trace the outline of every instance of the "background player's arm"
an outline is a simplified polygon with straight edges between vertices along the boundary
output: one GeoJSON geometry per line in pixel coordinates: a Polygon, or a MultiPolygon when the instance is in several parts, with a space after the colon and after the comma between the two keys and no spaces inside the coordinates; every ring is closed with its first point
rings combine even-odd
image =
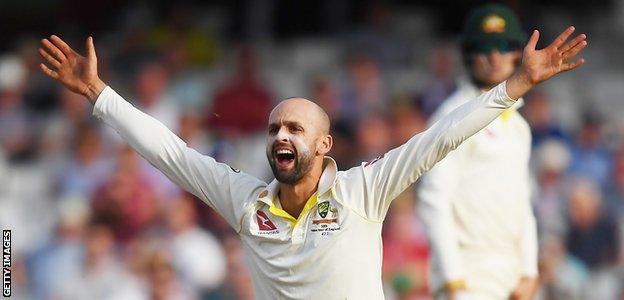
{"type": "MultiPolygon", "coordinates": [[[[571,70],[581,65],[584,59],[568,62],[587,45],[584,33],[565,43],[575,29],[570,26],[547,47],[541,50],[536,50],[539,33],[535,30],[524,49],[522,63],[518,71],[507,80],[489,91],[480,95],[477,99],[464,104],[443,118],[425,131],[413,137],[403,145],[388,152],[373,163],[364,164],[360,167],[351,169],[344,173],[344,179],[352,184],[356,182],[363,182],[362,188],[367,196],[362,202],[350,204],[369,218],[378,221],[384,218],[391,201],[439,161],[466,139],[485,127],[505,110],[513,105],[515,101],[535,86],[559,73],[571,70]]],[[[344,197],[354,199],[359,197],[344,197]]],[[[341,191],[348,194],[348,190],[341,191]]]]}
{"type": "MultiPolygon", "coordinates": [[[[525,168],[521,184],[525,185],[519,190],[524,192],[524,218],[522,235],[519,242],[519,246],[521,267],[521,278],[512,293],[510,299],[532,299],[537,289],[538,281],[538,249],[536,220],[532,210],[530,190],[530,176],[528,167],[525,168]]],[[[530,148],[531,141],[527,141],[527,147],[530,148]]],[[[527,149],[527,153],[530,153],[530,149],[527,149]]],[[[527,159],[526,165],[528,166],[528,156],[527,159]]]]}
{"type": "MultiPolygon", "coordinates": [[[[417,213],[424,225],[431,249],[437,258],[435,268],[440,270],[443,282],[441,286],[435,292],[437,296],[452,300],[451,294],[460,290],[465,290],[465,276],[460,255],[458,236],[453,218],[453,198],[459,192],[460,180],[459,175],[465,166],[470,144],[464,144],[458,149],[450,153],[422,177],[417,190],[418,194],[417,213]]],[[[429,125],[433,123],[457,107],[448,103],[430,118],[429,125]]]]}
{"type": "Polygon", "coordinates": [[[418,195],[417,212],[424,225],[431,248],[437,258],[435,268],[440,270],[444,284],[436,291],[436,295],[443,293],[447,295],[456,290],[465,289],[465,276],[460,254],[458,237],[453,217],[453,198],[458,192],[460,170],[464,167],[465,149],[461,148],[456,151],[451,152],[448,156],[423,176],[418,187],[418,195]]]}
{"type": "Polygon", "coordinates": [[[254,177],[242,173],[197,152],[187,147],[186,143],[173,133],[157,120],[135,108],[99,79],[97,72],[97,60],[92,38],[87,38],[87,57],[82,57],[56,36],[52,36],[50,40],[45,39],[41,42],[45,50],[40,48],[40,53],[49,64],[53,66],[54,70],[41,63],[41,68],[44,73],[60,82],[69,89],[86,97],[94,106],[94,115],[116,130],[138,153],[182,188],[194,194],[220,213],[236,230],[240,229],[240,218],[244,212],[242,201],[248,198],[254,191],[263,187],[263,183],[254,177]]]}

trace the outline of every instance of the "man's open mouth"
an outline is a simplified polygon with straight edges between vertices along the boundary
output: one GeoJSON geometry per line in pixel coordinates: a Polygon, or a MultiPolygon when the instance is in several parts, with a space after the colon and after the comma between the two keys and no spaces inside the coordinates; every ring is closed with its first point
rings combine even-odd
{"type": "Polygon", "coordinates": [[[294,166],[295,157],[296,157],[295,153],[292,149],[279,148],[274,151],[274,155],[278,169],[288,169],[294,166]]]}

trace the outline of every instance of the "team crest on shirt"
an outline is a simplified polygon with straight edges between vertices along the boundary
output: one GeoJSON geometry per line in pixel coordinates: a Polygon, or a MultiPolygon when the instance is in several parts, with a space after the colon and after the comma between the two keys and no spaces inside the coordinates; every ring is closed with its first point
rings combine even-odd
{"type": "Polygon", "coordinates": [[[318,213],[321,218],[325,218],[327,215],[328,214],[330,205],[329,206],[329,201],[325,201],[318,204],[318,213]]]}
{"type": "Polygon", "coordinates": [[[329,235],[330,232],[340,230],[340,226],[338,223],[338,210],[334,205],[333,207],[329,201],[325,201],[317,204],[317,211],[318,217],[312,219],[312,227],[311,232],[319,232],[323,235],[329,235]]]}

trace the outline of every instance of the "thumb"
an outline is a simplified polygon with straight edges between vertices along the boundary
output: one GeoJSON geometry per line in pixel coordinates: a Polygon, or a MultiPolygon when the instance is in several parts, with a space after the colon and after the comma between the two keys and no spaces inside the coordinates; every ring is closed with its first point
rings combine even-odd
{"type": "Polygon", "coordinates": [[[95,49],[93,41],[93,39],[90,35],[87,39],[86,44],[87,53],[87,57],[89,61],[93,61],[97,62],[97,58],[95,49]]]}

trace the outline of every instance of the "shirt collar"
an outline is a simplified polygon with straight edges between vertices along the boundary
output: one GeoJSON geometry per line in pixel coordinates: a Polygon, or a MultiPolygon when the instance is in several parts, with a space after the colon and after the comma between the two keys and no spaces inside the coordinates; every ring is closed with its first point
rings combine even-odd
{"type": "MultiPolygon", "coordinates": [[[[334,159],[326,155],[323,160],[323,166],[324,168],[320,178],[317,190],[317,196],[320,197],[331,189],[335,183],[337,171],[337,165],[334,159]]],[[[262,202],[269,206],[273,206],[273,200],[279,191],[279,182],[275,178],[258,196],[257,200],[262,202]]]]}

